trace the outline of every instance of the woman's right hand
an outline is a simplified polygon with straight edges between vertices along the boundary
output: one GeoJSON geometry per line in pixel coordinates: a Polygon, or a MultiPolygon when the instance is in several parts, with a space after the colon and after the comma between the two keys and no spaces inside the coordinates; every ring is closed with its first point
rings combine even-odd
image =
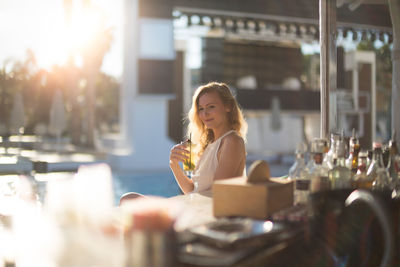
{"type": "Polygon", "coordinates": [[[170,151],[170,167],[177,166],[179,162],[184,162],[184,161],[189,159],[189,152],[186,148],[186,142],[181,142],[181,143],[174,146],[172,148],[170,151]]]}

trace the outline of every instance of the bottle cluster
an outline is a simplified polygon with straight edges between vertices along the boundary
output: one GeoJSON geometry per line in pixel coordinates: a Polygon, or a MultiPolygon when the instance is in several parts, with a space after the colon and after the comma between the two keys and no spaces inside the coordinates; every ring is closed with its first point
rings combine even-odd
{"type": "Polygon", "coordinates": [[[359,189],[392,190],[392,194],[400,195],[400,156],[395,139],[395,135],[393,132],[392,139],[386,143],[374,142],[371,151],[361,147],[353,129],[353,135],[349,138],[345,139],[342,133],[341,135],[332,133],[330,140],[319,138],[312,140],[308,147],[305,143],[299,144],[296,150],[296,159],[293,165],[289,170],[288,178],[295,181],[295,188],[294,195],[296,204],[306,203],[309,194],[315,192],[327,190],[344,189],[359,189]],[[305,157],[309,155],[307,163],[305,157]]]}

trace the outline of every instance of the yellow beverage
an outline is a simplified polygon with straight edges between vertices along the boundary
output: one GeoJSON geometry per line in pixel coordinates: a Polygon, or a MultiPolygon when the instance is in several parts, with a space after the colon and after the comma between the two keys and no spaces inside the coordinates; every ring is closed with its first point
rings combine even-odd
{"type": "Polygon", "coordinates": [[[187,160],[183,163],[183,167],[184,171],[193,171],[195,169],[195,165],[193,161],[191,160],[187,160]]]}
{"type": "Polygon", "coordinates": [[[195,156],[192,149],[192,143],[190,139],[187,141],[187,145],[189,150],[189,159],[185,160],[183,163],[183,167],[184,171],[193,171],[195,168],[195,156]]]}

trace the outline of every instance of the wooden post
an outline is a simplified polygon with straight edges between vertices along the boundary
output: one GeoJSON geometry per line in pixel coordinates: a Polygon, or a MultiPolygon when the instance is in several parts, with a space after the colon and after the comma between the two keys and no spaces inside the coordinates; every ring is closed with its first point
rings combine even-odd
{"type": "Polygon", "coordinates": [[[336,64],[337,60],[336,55],[336,0],[319,0],[319,9],[320,13],[319,15],[320,45],[320,69],[321,111],[321,123],[320,138],[328,138],[330,129],[329,98],[329,94],[331,90],[335,90],[337,81],[336,76],[337,69],[336,64]]]}

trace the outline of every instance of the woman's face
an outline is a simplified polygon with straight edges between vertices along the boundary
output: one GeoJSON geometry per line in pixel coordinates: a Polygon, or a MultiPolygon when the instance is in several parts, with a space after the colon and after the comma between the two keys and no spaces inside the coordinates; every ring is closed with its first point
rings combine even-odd
{"type": "Polygon", "coordinates": [[[214,130],[220,127],[225,127],[228,125],[227,114],[229,110],[223,103],[217,92],[209,92],[199,97],[199,101],[198,112],[199,117],[206,127],[210,129],[214,130]]]}

